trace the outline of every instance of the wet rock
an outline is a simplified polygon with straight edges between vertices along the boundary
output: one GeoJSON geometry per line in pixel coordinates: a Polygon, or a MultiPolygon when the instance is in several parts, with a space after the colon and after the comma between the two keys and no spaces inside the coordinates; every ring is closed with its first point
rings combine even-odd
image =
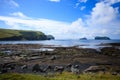
{"type": "Polygon", "coordinates": [[[22,67],[21,65],[21,69],[27,69],[29,67],[27,65],[23,65],[22,67]]]}
{"type": "Polygon", "coordinates": [[[39,64],[35,64],[32,69],[33,72],[43,72],[41,69],[39,64]]]}
{"type": "Polygon", "coordinates": [[[64,71],[64,67],[62,66],[55,66],[54,70],[61,73],[64,71]]]}
{"type": "Polygon", "coordinates": [[[90,73],[103,72],[104,74],[105,70],[104,68],[100,68],[99,66],[91,66],[85,70],[83,71],[86,73],[90,73]]]}

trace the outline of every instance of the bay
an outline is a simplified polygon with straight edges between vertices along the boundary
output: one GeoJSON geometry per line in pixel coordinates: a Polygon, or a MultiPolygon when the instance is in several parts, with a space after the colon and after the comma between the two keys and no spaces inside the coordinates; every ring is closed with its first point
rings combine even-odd
{"type": "Polygon", "coordinates": [[[75,40],[70,39],[66,40],[50,40],[36,41],[0,41],[0,44],[33,44],[48,45],[61,47],[65,47],[78,46],[82,48],[94,48],[107,47],[105,45],[103,46],[99,44],[113,43],[120,43],[120,40],[75,40]]]}

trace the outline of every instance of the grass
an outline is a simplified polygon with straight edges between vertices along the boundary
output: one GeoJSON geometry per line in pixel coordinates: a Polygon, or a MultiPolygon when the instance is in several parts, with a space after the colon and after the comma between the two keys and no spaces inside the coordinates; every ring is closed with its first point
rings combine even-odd
{"type": "Polygon", "coordinates": [[[104,74],[100,73],[94,74],[86,74],[76,75],[71,73],[65,72],[63,74],[59,74],[53,75],[44,76],[32,74],[23,74],[13,73],[1,74],[0,76],[0,80],[120,80],[120,75],[112,75],[108,73],[104,74]]]}
{"type": "Polygon", "coordinates": [[[0,36],[1,34],[0,38],[3,38],[15,36],[19,36],[22,35],[18,32],[20,31],[14,30],[2,29],[0,29],[0,30],[0,36]]]}

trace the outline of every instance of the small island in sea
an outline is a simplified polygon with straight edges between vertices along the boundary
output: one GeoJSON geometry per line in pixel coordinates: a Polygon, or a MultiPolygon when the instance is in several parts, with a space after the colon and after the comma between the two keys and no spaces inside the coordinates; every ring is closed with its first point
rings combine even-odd
{"type": "Polygon", "coordinates": [[[81,38],[78,40],[87,40],[87,38],[85,37],[81,38]]]}
{"type": "Polygon", "coordinates": [[[95,40],[110,40],[110,38],[106,36],[97,36],[96,35],[95,40]]]}

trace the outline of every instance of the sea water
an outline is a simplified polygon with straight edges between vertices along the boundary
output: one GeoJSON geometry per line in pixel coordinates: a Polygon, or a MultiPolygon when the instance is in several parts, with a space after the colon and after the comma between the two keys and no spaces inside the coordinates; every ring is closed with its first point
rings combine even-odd
{"type": "Polygon", "coordinates": [[[35,44],[48,45],[61,47],[65,47],[78,46],[82,48],[93,48],[106,47],[105,45],[103,46],[99,44],[113,43],[120,43],[120,40],[74,40],[70,39],[68,40],[49,40],[35,41],[0,41],[0,44],[35,44]]]}

